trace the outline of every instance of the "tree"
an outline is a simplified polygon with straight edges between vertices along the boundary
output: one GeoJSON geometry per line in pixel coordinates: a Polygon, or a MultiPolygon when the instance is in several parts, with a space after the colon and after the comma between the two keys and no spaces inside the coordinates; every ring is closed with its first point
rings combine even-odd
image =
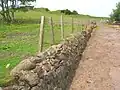
{"type": "Polygon", "coordinates": [[[64,9],[66,10],[61,10],[61,13],[64,13],[66,15],[78,15],[78,12],[74,10],[73,11],[72,13],[69,9],[64,9]]]}
{"type": "Polygon", "coordinates": [[[120,1],[118,4],[117,2],[116,9],[113,9],[113,11],[111,15],[110,16],[111,21],[120,21],[120,1]]]}
{"type": "Polygon", "coordinates": [[[0,0],[0,6],[2,9],[2,11],[0,13],[3,17],[3,20],[7,21],[7,22],[12,20],[14,18],[14,14],[13,9],[15,8],[15,4],[16,0],[0,0]],[[10,1],[10,5],[9,3],[10,1]]]}
{"type": "Polygon", "coordinates": [[[72,14],[70,10],[66,9],[65,10],[61,10],[61,13],[64,13],[66,15],[71,15],[72,14]]]}
{"type": "Polygon", "coordinates": [[[0,6],[2,9],[0,12],[0,13],[2,16],[4,21],[11,22],[13,19],[14,21],[14,13],[16,9],[17,5],[17,2],[19,2],[17,1],[22,2],[20,3],[25,5],[29,2],[33,2],[37,0],[35,0],[0,0],[0,6]]]}
{"type": "Polygon", "coordinates": [[[72,14],[77,15],[78,15],[78,12],[74,10],[73,10],[72,14]]]}

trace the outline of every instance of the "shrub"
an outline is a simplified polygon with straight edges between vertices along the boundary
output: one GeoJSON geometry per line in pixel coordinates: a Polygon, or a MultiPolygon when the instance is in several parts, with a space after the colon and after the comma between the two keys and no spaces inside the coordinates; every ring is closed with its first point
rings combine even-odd
{"type": "Polygon", "coordinates": [[[51,11],[47,8],[34,8],[34,11],[47,11],[45,12],[51,11]]]}
{"type": "Polygon", "coordinates": [[[5,32],[1,32],[3,33],[0,33],[0,38],[6,38],[6,36],[7,36],[5,32]]]}
{"type": "Polygon", "coordinates": [[[78,12],[74,10],[73,11],[72,13],[70,10],[66,9],[65,10],[61,10],[61,13],[64,13],[66,15],[78,15],[78,12]]]}
{"type": "Polygon", "coordinates": [[[78,12],[74,10],[73,10],[72,14],[77,15],[78,15],[78,12]]]}

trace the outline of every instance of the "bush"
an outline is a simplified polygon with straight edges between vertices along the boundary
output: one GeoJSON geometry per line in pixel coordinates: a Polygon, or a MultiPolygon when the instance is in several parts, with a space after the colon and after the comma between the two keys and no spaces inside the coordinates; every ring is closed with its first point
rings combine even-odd
{"type": "Polygon", "coordinates": [[[5,32],[1,32],[3,33],[0,33],[0,38],[6,38],[6,36],[7,36],[5,32]]]}
{"type": "Polygon", "coordinates": [[[47,8],[34,8],[34,11],[47,11],[45,12],[51,11],[47,8]]]}
{"type": "Polygon", "coordinates": [[[71,11],[67,9],[65,10],[61,10],[61,13],[64,13],[66,15],[70,15],[71,13],[71,11]]]}
{"type": "Polygon", "coordinates": [[[72,14],[77,15],[78,15],[78,12],[74,10],[73,10],[72,14]]]}
{"type": "Polygon", "coordinates": [[[70,10],[66,9],[65,10],[61,10],[61,13],[64,13],[66,15],[78,15],[78,12],[74,10],[72,13],[70,10]]]}
{"type": "Polygon", "coordinates": [[[23,6],[24,7],[20,7],[16,9],[19,11],[27,12],[28,10],[28,8],[27,8],[23,6]]]}

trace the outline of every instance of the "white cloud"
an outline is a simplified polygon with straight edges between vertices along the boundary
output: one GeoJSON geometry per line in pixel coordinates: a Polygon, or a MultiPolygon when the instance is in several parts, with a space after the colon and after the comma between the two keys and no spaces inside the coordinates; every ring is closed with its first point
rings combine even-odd
{"type": "Polygon", "coordinates": [[[117,2],[119,2],[120,0],[37,0],[35,6],[38,7],[46,7],[50,9],[51,10],[64,9],[77,10],[79,13],[92,15],[95,16],[109,16],[109,15],[112,11],[113,8],[115,8],[117,2]]]}

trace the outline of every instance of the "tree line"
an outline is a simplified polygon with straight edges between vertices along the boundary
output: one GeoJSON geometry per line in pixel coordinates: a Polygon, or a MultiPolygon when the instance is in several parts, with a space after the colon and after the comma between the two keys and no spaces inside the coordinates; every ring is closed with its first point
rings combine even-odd
{"type": "MultiPolygon", "coordinates": [[[[38,10],[36,11],[43,10],[49,12],[53,12],[51,11],[47,8],[34,8],[34,5],[33,7],[29,7],[30,3],[30,2],[34,2],[37,0],[0,0],[0,5],[1,11],[0,9],[0,14],[2,17],[3,21],[10,22],[15,21],[15,12],[17,11],[21,11],[26,12],[29,10],[25,8],[27,7],[23,7],[26,6],[33,9],[34,10],[38,10]],[[24,6],[19,6],[22,5],[24,6]]],[[[77,11],[73,10],[74,11],[70,11],[69,9],[66,9],[62,10],[57,10],[57,11],[66,15],[79,15],[77,11]]]]}
{"type": "Polygon", "coordinates": [[[47,8],[36,8],[33,10],[37,11],[41,11],[52,12],[57,12],[62,13],[66,15],[79,15],[77,11],[75,10],[71,11],[68,9],[61,10],[51,11],[47,8]]]}
{"type": "Polygon", "coordinates": [[[1,15],[4,21],[9,22],[13,21],[15,17],[15,15],[14,15],[18,5],[17,5],[19,1],[21,3],[19,4],[25,5],[29,3],[29,2],[33,2],[37,0],[0,0],[0,8],[3,10],[0,11],[0,15],[1,15]]]}

